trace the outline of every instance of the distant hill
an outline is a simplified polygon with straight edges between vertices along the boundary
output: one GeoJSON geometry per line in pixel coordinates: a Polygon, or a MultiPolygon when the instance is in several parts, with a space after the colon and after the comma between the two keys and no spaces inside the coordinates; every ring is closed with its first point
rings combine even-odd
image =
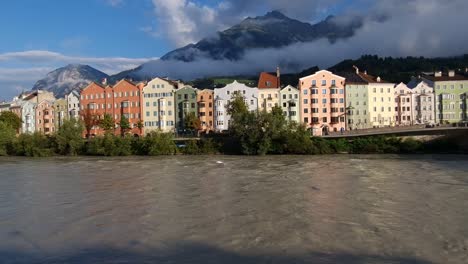
{"type": "Polygon", "coordinates": [[[47,74],[45,78],[38,81],[36,83],[32,89],[35,90],[46,90],[54,93],[57,98],[62,97],[69,93],[73,90],[78,90],[87,86],[90,82],[95,81],[99,81],[104,78],[108,78],[108,75],[102,72],[87,65],[72,64],[55,70],[47,74]]]}
{"type": "MultiPolygon", "coordinates": [[[[308,42],[320,39],[327,39],[331,44],[340,39],[345,39],[353,36],[356,30],[362,26],[362,18],[357,17],[345,23],[341,22],[337,23],[332,15],[320,22],[313,25],[290,18],[277,11],[272,11],[263,16],[259,16],[254,18],[248,18],[236,25],[222,32],[218,32],[215,37],[206,38],[195,44],[191,44],[176,50],[172,51],[161,57],[161,61],[170,61],[191,62],[203,59],[235,61],[242,59],[244,53],[250,50],[270,48],[281,48],[295,43],[308,42]]],[[[158,76],[159,72],[153,70],[155,61],[151,61],[131,70],[127,70],[110,77],[110,82],[114,82],[123,78],[130,78],[134,80],[139,81],[158,76]]]]}
{"type": "Polygon", "coordinates": [[[355,30],[362,26],[362,21],[358,18],[346,24],[340,23],[335,23],[333,16],[329,16],[325,20],[313,25],[290,18],[277,11],[272,11],[263,16],[252,18],[247,18],[240,23],[222,32],[218,32],[216,37],[206,38],[195,44],[191,44],[185,47],[170,52],[162,57],[162,60],[176,60],[189,62],[202,58],[208,58],[216,60],[228,59],[229,60],[240,60],[246,50],[257,48],[277,48],[287,46],[294,43],[301,42],[308,42],[322,38],[326,38],[332,43],[339,39],[349,38],[354,35],[355,30]]]}
{"type": "Polygon", "coordinates": [[[416,76],[423,72],[445,71],[449,69],[458,70],[458,69],[462,70],[468,67],[468,54],[456,57],[436,58],[412,57],[400,58],[395,58],[389,57],[383,58],[376,55],[365,55],[356,60],[345,60],[328,69],[334,72],[346,72],[353,71],[353,64],[363,70],[367,70],[369,74],[382,77],[384,79],[396,83],[403,82],[408,83],[412,76],[416,76]]]}

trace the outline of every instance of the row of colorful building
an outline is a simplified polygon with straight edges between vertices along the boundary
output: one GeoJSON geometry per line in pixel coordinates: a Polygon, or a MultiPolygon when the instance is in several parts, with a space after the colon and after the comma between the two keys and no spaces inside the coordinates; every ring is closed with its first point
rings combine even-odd
{"type": "MultiPolygon", "coordinates": [[[[228,105],[234,94],[242,94],[250,111],[271,111],[274,106],[281,107],[287,120],[303,123],[311,129],[313,135],[319,136],[329,131],[337,131],[423,124],[454,123],[467,121],[468,71],[456,71],[427,73],[415,78],[408,84],[395,84],[370,75],[354,66],[353,72],[336,74],[323,70],[299,79],[298,87],[281,85],[281,76],[278,68],[276,73],[261,73],[257,87],[253,88],[235,81],[222,88],[214,89],[197,89],[178,81],[161,78],[156,78],[147,82],[134,83],[128,80],[122,80],[114,85],[109,85],[105,79],[102,83],[93,82],[81,91],[73,91],[61,99],[56,99],[51,92],[39,91],[20,95],[11,102],[0,105],[0,111],[11,110],[23,119],[22,133],[29,133],[37,131],[47,134],[54,133],[67,118],[82,118],[87,114],[91,114],[102,120],[105,114],[112,116],[116,122],[115,133],[121,133],[118,124],[122,116],[128,117],[131,127],[129,133],[140,135],[154,131],[173,132],[177,133],[184,130],[185,117],[191,113],[200,119],[200,131],[211,132],[222,132],[229,129],[230,117],[227,111],[228,105]]],[[[96,123],[89,132],[92,135],[102,135],[105,131],[96,123]]]]}

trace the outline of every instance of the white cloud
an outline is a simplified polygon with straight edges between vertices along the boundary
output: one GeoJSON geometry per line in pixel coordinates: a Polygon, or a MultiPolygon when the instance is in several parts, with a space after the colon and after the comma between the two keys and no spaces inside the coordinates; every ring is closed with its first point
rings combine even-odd
{"type": "Polygon", "coordinates": [[[203,38],[212,35],[237,23],[248,16],[253,16],[274,10],[279,10],[290,16],[307,21],[312,21],[316,19],[317,15],[325,13],[332,7],[344,0],[257,0],[253,1],[249,0],[225,0],[214,6],[210,6],[201,4],[197,1],[191,0],[152,0],[159,27],[156,31],[158,35],[162,35],[166,37],[177,47],[181,47],[191,43],[197,42],[203,38]]]}

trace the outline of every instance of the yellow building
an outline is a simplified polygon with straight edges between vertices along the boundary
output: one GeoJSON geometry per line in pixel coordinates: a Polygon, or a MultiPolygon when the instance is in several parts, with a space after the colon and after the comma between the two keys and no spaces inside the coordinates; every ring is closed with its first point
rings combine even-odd
{"type": "Polygon", "coordinates": [[[178,86],[176,82],[160,78],[155,78],[149,82],[143,89],[143,116],[145,131],[146,134],[154,131],[171,132],[175,132],[175,126],[176,116],[175,109],[174,94],[178,86]]]}

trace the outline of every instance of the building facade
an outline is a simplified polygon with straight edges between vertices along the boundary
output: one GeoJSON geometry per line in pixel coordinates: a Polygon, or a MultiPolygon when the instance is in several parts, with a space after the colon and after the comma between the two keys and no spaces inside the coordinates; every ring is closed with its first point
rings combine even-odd
{"type": "Polygon", "coordinates": [[[363,129],[371,128],[369,105],[369,83],[367,82],[357,73],[351,73],[343,74],[346,78],[346,83],[345,87],[346,93],[346,122],[348,130],[363,129]]]}
{"type": "Polygon", "coordinates": [[[177,87],[173,82],[160,78],[156,78],[147,83],[147,84],[143,89],[144,96],[143,97],[143,116],[146,134],[155,131],[170,132],[174,133],[176,120],[174,95],[177,87]]]}
{"type": "Polygon", "coordinates": [[[239,94],[243,96],[247,106],[250,111],[258,111],[258,88],[253,88],[249,87],[244,84],[234,81],[233,83],[229,84],[222,88],[214,89],[214,108],[215,116],[214,120],[215,126],[215,130],[219,132],[225,131],[229,129],[230,117],[227,112],[229,103],[235,94],[239,94]]]}
{"type": "Polygon", "coordinates": [[[189,114],[193,114],[196,117],[198,117],[197,91],[197,90],[189,86],[184,87],[179,89],[175,91],[175,101],[176,125],[176,129],[177,133],[183,133],[186,128],[185,123],[186,118],[189,114]]]}
{"type": "Polygon", "coordinates": [[[116,134],[121,133],[119,125],[124,115],[128,120],[130,125],[130,129],[126,133],[139,136],[144,134],[144,130],[142,113],[143,95],[143,89],[144,85],[142,83],[136,84],[127,80],[122,80],[113,86],[114,100],[114,114],[117,125],[117,129],[116,134]],[[139,129],[139,123],[143,126],[139,129]]]}
{"type": "Polygon", "coordinates": [[[63,125],[64,121],[68,119],[68,115],[67,100],[63,98],[59,99],[57,99],[53,104],[55,116],[54,118],[55,122],[55,126],[57,130],[58,129],[63,125]]]}
{"type": "Polygon", "coordinates": [[[409,126],[414,124],[413,113],[415,107],[412,98],[413,91],[404,83],[401,83],[396,86],[394,90],[395,96],[395,126],[409,126]]]}
{"type": "Polygon", "coordinates": [[[345,78],[334,74],[325,70],[321,70],[312,75],[300,78],[299,82],[300,98],[301,96],[300,105],[302,118],[302,122],[312,129],[312,134],[315,136],[321,136],[331,131],[339,131],[346,128],[345,117],[345,78]]]}
{"type": "Polygon", "coordinates": [[[79,119],[80,107],[80,95],[78,91],[74,90],[64,97],[67,103],[67,113],[69,118],[79,119]]]}
{"type": "Polygon", "coordinates": [[[203,90],[199,90],[197,93],[198,115],[201,125],[201,131],[208,133],[214,130],[214,90],[205,89],[203,90]]]}
{"type": "Polygon", "coordinates": [[[259,102],[259,110],[264,111],[271,112],[272,108],[279,105],[280,77],[280,72],[278,67],[276,75],[271,74],[263,71],[260,75],[258,83],[259,102]]]}
{"type": "Polygon", "coordinates": [[[52,134],[56,132],[55,121],[55,110],[53,104],[53,102],[47,100],[43,100],[43,101],[39,103],[35,109],[36,122],[35,127],[36,125],[36,131],[44,134],[48,135],[52,134]]]}
{"type": "Polygon", "coordinates": [[[410,87],[412,90],[412,100],[415,107],[413,113],[413,120],[415,120],[416,124],[435,124],[435,115],[436,103],[435,99],[434,88],[430,86],[425,82],[421,81],[414,87],[410,87]]]}
{"type": "Polygon", "coordinates": [[[285,118],[289,121],[293,122],[300,123],[301,118],[300,117],[300,108],[299,93],[300,93],[298,89],[292,86],[288,86],[282,89],[281,89],[279,93],[280,101],[279,103],[283,111],[285,118]]]}
{"type": "Polygon", "coordinates": [[[458,74],[454,71],[450,71],[447,73],[438,72],[431,74],[426,74],[422,76],[422,80],[426,82],[429,86],[434,87],[435,101],[435,122],[440,124],[449,123],[455,123],[464,121],[468,121],[467,110],[468,80],[467,73],[462,73],[458,74]]]}
{"type": "MultiPolygon", "coordinates": [[[[85,116],[91,116],[95,119],[102,120],[105,114],[110,115],[114,120],[116,125],[114,130],[114,134],[118,135],[122,132],[119,126],[119,124],[123,116],[127,117],[130,124],[130,129],[125,133],[130,133],[136,135],[141,135],[144,129],[138,127],[138,123],[141,122],[142,100],[142,93],[143,85],[138,83],[138,85],[126,80],[122,80],[112,87],[106,84],[92,83],[82,90],[80,97],[80,114],[87,123],[85,116]]],[[[103,135],[105,131],[98,125],[97,121],[89,132],[90,136],[103,135]]]]}

